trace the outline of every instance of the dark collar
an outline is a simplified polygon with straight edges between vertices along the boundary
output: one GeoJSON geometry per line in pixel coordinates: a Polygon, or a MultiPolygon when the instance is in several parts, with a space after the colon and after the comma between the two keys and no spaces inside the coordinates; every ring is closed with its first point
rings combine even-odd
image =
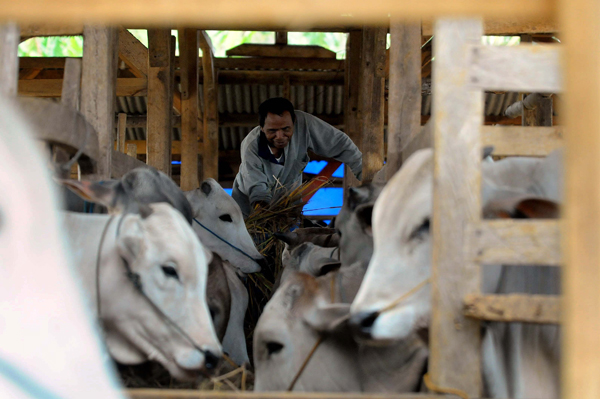
{"type": "Polygon", "coordinates": [[[283,165],[285,161],[285,158],[283,163],[279,163],[270,150],[266,136],[261,129],[259,136],[258,143],[258,155],[262,158],[271,162],[279,165],[283,165]]]}

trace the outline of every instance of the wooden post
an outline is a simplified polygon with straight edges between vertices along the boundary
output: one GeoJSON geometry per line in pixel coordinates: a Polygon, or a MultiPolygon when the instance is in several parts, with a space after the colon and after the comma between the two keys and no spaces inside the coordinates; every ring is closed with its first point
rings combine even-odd
{"type": "Polygon", "coordinates": [[[202,180],[209,178],[213,178],[218,181],[218,158],[219,154],[218,150],[219,140],[218,109],[218,101],[217,97],[218,93],[216,70],[214,64],[214,54],[209,36],[204,31],[200,31],[199,41],[203,54],[202,59],[203,69],[204,125],[203,138],[204,148],[202,156],[202,180]]]}
{"type": "Polygon", "coordinates": [[[0,94],[11,96],[17,96],[19,74],[19,65],[18,48],[20,37],[19,28],[16,23],[9,22],[0,25],[0,94]]]}
{"type": "Polygon", "coordinates": [[[564,32],[564,44],[565,88],[563,112],[566,132],[566,192],[564,212],[565,217],[563,238],[564,258],[561,287],[564,295],[562,303],[562,349],[563,361],[561,366],[562,378],[561,397],[568,399],[597,399],[600,395],[600,324],[599,310],[600,306],[600,201],[600,118],[600,92],[596,89],[600,84],[600,36],[599,32],[600,10],[596,1],[588,0],[560,0],[557,14],[564,32]]]}
{"type": "Polygon", "coordinates": [[[440,387],[464,390],[470,397],[481,397],[480,346],[479,322],[465,318],[463,314],[463,302],[466,295],[480,292],[480,266],[465,254],[466,226],[481,220],[480,187],[481,165],[480,127],[483,123],[483,95],[481,91],[469,88],[468,44],[476,44],[480,42],[483,30],[481,21],[465,19],[441,19],[436,22],[434,50],[435,62],[433,74],[434,149],[435,153],[434,166],[432,233],[433,242],[432,263],[432,305],[431,336],[429,372],[433,383],[440,387]]]}
{"type": "Polygon", "coordinates": [[[126,148],[125,144],[126,138],[126,133],[127,113],[118,113],[117,136],[117,151],[124,153],[126,152],[126,148]]]}
{"type": "Polygon", "coordinates": [[[359,94],[362,107],[361,129],[363,161],[362,166],[362,181],[370,181],[383,166],[384,156],[384,106],[385,76],[386,40],[387,28],[378,27],[374,28],[368,27],[363,30],[363,43],[361,65],[362,79],[359,94]]]}
{"type": "Polygon", "coordinates": [[[390,53],[389,90],[388,111],[388,142],[386,168],[386,180],[388,180],[399,170],[403,160],[402,149],[420,132],[421,114],[421,24],[392,22],[390,29],[391,36],[390,53]]]}
{"type": "MultiPolygon", "coordinates": [[[[360,62],[362,53],[363,39],[362,30],[351,30],[348,34],[346,48],[344,94],[345,95],[344,126],[345,133],[349,136],[357,147],[362,151],[361,131],[360,130],[362,113],[361,110],[362,105],[360,101],[359,92],[362,78],[360,70],[360,62]]],[[[344,179],[344,198],[346,198],[346,193],[348,188],[357,186],[361,183],[356,178],[349,167],[345,164],[344,179]]]]}
{"type": "Polygon", "coordinates": [[[195,189],[199,186],[198,173],[198,67],[199,60],[198,53],[198,37],[199,33],[197,29],[184,29],[178,31],[180,47],[181,94],[181,130],[182,134],[181,149],[181,161],[180,186],[183,191],[187,191],[195,189]]]}
{"type": "Polygon", "coordinates": [[[82,63],[80,59],[74,58],[68,58],[65,63],[65,68],[61,96],[61,102],[75,110],[80,110],[81,83],[82,63]]]}
{"type": "Polygon", "coordinates": [[[172,133],[171,118],[173,101],[171,87],[171,35],[169,29],[148,29],[148,36],[149,47],[148,56],[148,109],[147,132],[147,164],[167,174],[170,174],[170,146],[172,133]]]}
{"type": "Polygon", "coordinates": [[[111,156],[114,146],[114,132],[117,72],[118,62],[118,38],[116,29],[112,28],[84,26],[84,44],[82,66],[81,112],[98,133],[99,152],[98,171],[98,179],[111,179],[111,156]]]}
{"type": "Polygon", "coordinates": [[[276,31],[275,34],[275,44],[280,45],[287,45],[288,43],[288,36],[286,31],[276,31]]]}

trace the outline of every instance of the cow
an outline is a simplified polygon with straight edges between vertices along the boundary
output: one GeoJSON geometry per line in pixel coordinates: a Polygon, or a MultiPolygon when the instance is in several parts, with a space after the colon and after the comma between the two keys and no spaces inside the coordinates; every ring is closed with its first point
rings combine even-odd
{"type": "Polygon", "coordinates": [[[192,227],[204,245],[214,252],[218,253],[221,257],[232,265],[242,274],[259,272],[264,259],[256,248],[252,239],[245,226],[242,212],[237,204],[214,179],[207,179],[201,183],[200,188],[184,193],[192,208],[194,222],[192,227]]]}
{"type": "MultiPolygon", "coordinates": [[[[351,307],[350,324],[360,340],[370,341],[407,340],[420,330],[428,329],[431,311],[430,286],[423,283],[430,277],[431,251],[430,221],[432,209],[433,173],[433,153],[431,148],[415,152],[388,183],[375,205],[373,212],[374,253],[359,291],[351,307]],[[394,306],[394,302],[404,293],[411,292],[415,287],[419,288],[403,301],[394,306]]],[[[559,371],[558,326],[530,326],[517,323],[508,324],[488,323],[485,327],[482,349],[483,378],[487,396],[523,398],[532,397],[549,399],[558,397],[559,371]]],[[[545,160],[537,159],[514,159],[484,164],[482,180],[483,213],[487,216],[546,218],[557,216],[557,204],[549,200],[545,194],[559,196],[560,184],[552,181],[558,178],[551,172],[559,169],[560,154],[554,154],[545,160]]],[[[524,292],[542,294],[558,294],[558,272],[556,268],[542,267],[493,266],[490,270],[484,269],[482,291],[490,293],[524,292]]]]}
{"type": "Polygon", "coordinates": [[[64,227],[67,232],[76,267],[90,300],[103,324],[108,348],[114,359],[123,364],[138,364],[151,359],[161,363],[173,377],[182,380],[192,379],[205,369],[214,369],[223,353],[211,321],[206,299],[207,268],[212,256],[202,245],[182,214],[166,202],[140,206],[140,214],[94,215],[69,212],[64,213],[64,227]]]}
{"type": "Polygon", "coordinates": [[[86,306],[76,279],[60,223],[58,208],[58,196],[48,174],[45,163],[32,138],[34,133],[15,105],[4,97],[0,97],[0,155],[2,162],[0,177],[3,192],[0,196],[0,267],[2,271],[0,282],[1,345],[0,356],[0,397],[20,399],[35,397],[79,398],[84,391],[87,397],[116,399],[124,397],[120,390],[112,363],[106,361],[106,351],[101,342],[97,324],[86,306]]]}

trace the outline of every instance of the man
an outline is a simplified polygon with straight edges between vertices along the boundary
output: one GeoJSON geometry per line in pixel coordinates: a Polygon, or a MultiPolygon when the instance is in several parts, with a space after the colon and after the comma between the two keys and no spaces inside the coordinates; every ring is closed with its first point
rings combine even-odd
{"type": "Polygon", "coordinates": [[[360,181],[362,173],[362,154],[346,134],[316,117],[301,111],[295,111],[291,102],[283,98],[270,98],[259,106],[259,126],[253,129],[241,143],[241,166],[234,183],[232,195],[240,207],[246,218],[256,204],[264,206],[272,200],[275,188],[282,184],[288,193],[302,183],[302,171],[310,160],[306,151],[311,150],[319,155],[335,159],[348,165],[360,181]]]}

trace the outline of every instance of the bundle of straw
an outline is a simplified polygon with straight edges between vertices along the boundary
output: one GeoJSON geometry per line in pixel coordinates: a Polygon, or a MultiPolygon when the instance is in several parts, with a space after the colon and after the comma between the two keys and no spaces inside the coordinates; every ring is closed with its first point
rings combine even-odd
{"type": "Polygon", "coordinates": [[[274,190],[273,200],[267,207],[256,207],[246,220],[246,227],[253,238],[260,253],[267,259],[269,266],[260,272],[248,275],[248,286],[250,302],[246,319],[246,325],[248,348],[252,347],[251,335],[255,325],[265,305],[271,297],[274,283],[282,268],[281,255],[285,245],[274,238],[274,233],[290,231],[294,227],[301,226],[303,221],[302,208],[307,203],[307,198],[326,185],[330,184],[329,178],[319,176],[306,182],[289,192],[280,183],[274,190]]]}

